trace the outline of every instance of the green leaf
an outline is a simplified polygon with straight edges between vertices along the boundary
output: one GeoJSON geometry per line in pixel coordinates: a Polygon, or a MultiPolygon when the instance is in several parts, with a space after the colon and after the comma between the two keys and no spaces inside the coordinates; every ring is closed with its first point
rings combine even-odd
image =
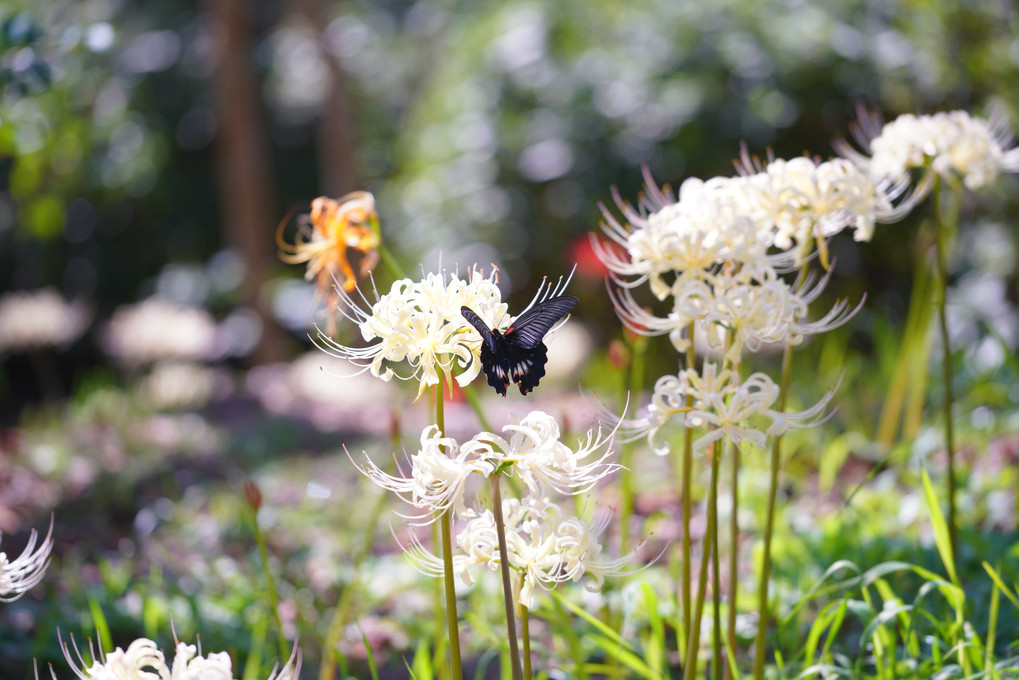
{"type": "Polygon", "coordinates": [[[1003,581],[998,573],[985,560],[982,564],[985,570],[990,576],[997,587],[1010,601],[1016,608],[1019,608],[1019,599],[1014,595],[1003,581]]]}
{"type": "Polygon", "coordinates": [[[113,650],[113,642],[108,622],[97,599],[93,596],[89,594],[88,602],[93,624],[96,629],[101,649],[110,651],[113,650]]]}
{"type": "Polygon", "coordinates": [[[954,585],[959,586],[959,581],[954,562],[949,530],[945,519],[940,509],[938,501],[926,469],[921,471],[925,497],[929,512],[935,543],[950,580],[954,585]]]}

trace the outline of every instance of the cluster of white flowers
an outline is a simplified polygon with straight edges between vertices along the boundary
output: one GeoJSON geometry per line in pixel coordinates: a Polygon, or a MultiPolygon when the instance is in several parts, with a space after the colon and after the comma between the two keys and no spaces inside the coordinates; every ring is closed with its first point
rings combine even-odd
{"type": "MultiPolygon", "coordinates": [[[[533,608],[535,588],[551,589],[558,583],[588,579],[585,587],[592,592],[599,592],[606,577],[617,577],[629,573],[626,568],[634,558],[632,554],[614,559],[599,559],[603,550],[598,538],[607,525],[608,515],[593,523],[576,516],[567,517],[561,507],[547,498],[528,497],[523,499],[507,498],[502,503],[509,566],[521,577],[515,582],[514,600],[522,607],[533,608]]],[[[457,537],[458,554],[453,557],[454,572],[467,586],[475,583],[471,568],[484,567],[494,572],[499,569],[501,562],[495,516],[491,510],[485,510],[466,524],[457,537]]],[[[416,566],[426,573],[436,576],[443,574],[443,562],[414,539],[408,551],[410,558],[416,566]]]]}
{"type": "Polygon", "coordinates": [[[815,245],[824,252],[826,239],[849,227],[853,228],[855,240],[870,240],[875,223],[899,220],[914,206],[916,195],[904,195],[909,182],[874,177],[856,164],[842,158],[821,162],[805,157],[788,160],[772,160],[764,166],[744,157],[740,175],[702,180],[693,177],[682,182],[677,199],[651,186],[648,195],[636,209],[616,198],[625,222],[603,207],[603,231],[626,252],[625,256],[593,239],[592,245],[619,284],[628,289],[648,281],[652,293],[661,301],[702,273],[714,270],[724,263],[781,270],[802,259],[805,253],[786,253],[794,248],[805,249],[815,245]]]}
{"type": "Polygon", "coordinates": [[[873,177],[898,179],[908,174],[910,170],[924,168],[950,180],[960,176],[968,189],[977,189],[993,182],[1001,171],[1019,172],[1019,148],[1012,147],[1012,137],[1005,127],[962,111],[954,111],[923,115],[905,114],[886,124],[874,135],[866,128],[858,138],[867,155],[856,151],[843,142],[838,150],[858,165],[869,170],[873,177]]]}
{"type": "Polygon", "coordinates": [[[732,369],[721,369],[714,362],[706,362],[700,370],[693,368],[682,370],[676,375],[661,376],[656,382],[650,404],[641,417],[622,422],[634,439],[645,436],[657,454],[665,456],[670,450],[667,444],[659,445],[654,441],[659,430],[675,417],[679,416],[687,428],[707,431],[692,443],[694,450],[701,451],[713,442],[726,438],[737,446],[764,446],[766,436],[782,435],[788,428],[811,426],[821,421],[836,388],[832,388],[813,406],[800,412],[786,413],[772,408],[779,396],[779,386],[766,374],[757,372],[742,380],[732,369]]]}
{"type": "Polygon", "coordinates": [[[403,500],[422,512],[416,517],[427,523],[435,520],[440,513],[452,510],[457,517],[470,519],[477,516],[466,485],[474,474],[487,478],[499,473],[518,477],[532,495],[541,496],[547,487],[562,493],[578,493],[588,490],[601,479],[619,469],[617,464],[606,462],[612,451],[607,447],[612,438],[604,436],[600,430],[590,429],[574,450],[560,441],[560,428],[553,416],[541,411],[532,411],[514,424],[505,426],[502,432],[510,434],[509,440],[495,433],[483,432],[462,443],[442,435],[437,426],[429,425],[422,431],[420,449],[411,456],[410,476],[393,476],[384,471],[368,458],[358,468],[379,486],[395,493],[403,500]],[[585,461],[599,450],[603,453],[589,463],[585,461]]]}
{"type": "Polygon", "coordinates": [[[609,293],[618,316],[629,330],[641,335],[667,335],[677,352],[686,353],[696,337],[698,351],[719,355],[721,364],[705,363],[699,370],[692,367],[657,382],[651,404],[642,416],[625,422],[627,430],[648,436],[651,446],[663,454],[668,448],[655,444],[655,434],[672,418],[679,415],[687,427],[703,430],[694,447],[699,450],[724,436],[737,444],[762,445],[766,436],[778,434],[792,424],[816,422],[832,394],[804,413],[782,416],[771,409],[780,391],[767,376],[757,373],[743,381],[730,369],[741,365],[743,356],[767,346],[797,346],[808,336],[832,330],[852,318],[860,308],[840,299],[818,318],[810,319],[810,305],[819,297],[830,277],[826,240],[845,229],[852,229],[856,240],[870,240],[876,223],[898,220],[912,208],[920,195],[909,191],[909,178],[875,177],[863,166],[843,158],[823,162],[805,157],[761,163],[744,153],[737,176],[685,180],[675,197],[649,183],[647,194],[636,209],[615,197],[624,221],[603,207],[603,230],[619,249],[593,241],[593,247],[605,263],[616,286],[609,293]],[[671,306],[663,315],[648,310],[633,290],[646,282],[655,298],[671,306]],[[820,277],[806,272],[806,264],[816,251],[827,273],[820,277]],[[759,429],[747,424],[755,417],[772,425],[759,429]],[[797,268],[801,272],[794,280],[789,274],[797,268]]]}
{"type": "Polygon", "coordinates": [[[393,283],[390,292],[379,298],[367,312],[346,295],[341,298],[341,310],[357,324],[365,341],[379,341],[363,347],[348,347],[320,333],[319,340],[325,352],[347,359],[387,382],[394,377],[420,380],[419,397],[427,387],[439,384],[439,370],[451,381],[454,367],[465,369],[455,378],[461,386],[469,384],[480,372],[480,337],[461,314],[461,306],[468,306],[493,328],[505,319],[507,309],[496,282],[497,271],[485,276],[475,268],[463,280],[457,275],[428,274],[421,282],[403,278],[393,283]],[[410,375],[400,375],[390,365],[405,361],[411,368],[410,375]]]}
{"type": "Polygon", "coordinates": [[[767,344],[800,345],[806,336],[826,332],[843,324],[859,310],[844,300],[837,301],[822,318],[811,321],[807,318],[809,304],[820,294],[828,280],[828,275],[821,277],[807,276],[792,286],[777,275],[772,267],[758,265],[732,270],[700,271],[679,277],[675,285],[672,310],[663,317],[652,314],[638,302],[628,287],[609,291],[618,316],[632,332],[647,335],[667,334],[677,351],[685,352],[690,344],[689,328],[700,330],[710,349],[723,353],[726,359],[736,362],[745,350],[755,352],[767,344]]]}
{"type": "Polygon", "coordinates": [[[49,530],[43,541],[37,545],[38,541],[38,533],[33,529],[23,552],[16,558],[10,561],[5,552],[0,551],[0,602],[10,602],[16,600],[41,581],[49,564],[53,543],[52,537],[53,523],[52,518],[49,530]]]}
{"type": "MultiPolygon", "coordinates": [[[[589,589],[599,590],[605,575],[621,575],[620,568],[632,559],[632,555],[616,560],[598,561],[602,549],[596,538],[604,526],[592,525],[577,517],[565,519],[562,511],[545,495],[550,489],[567,494],[580,494],[620,467],[607,461],[611,438],[592,428],[573,448],[562,442],[559,424],[551,415],[535,410],[503,429],[503,436],[485,431],[462,443],[444,436],[433,424],[422,431],[420,448],[412,457],[409,477],[388,475],[369,459],[357,467],[376,484],[392,492],[420,512],[412,518],[427,524],[448,510],[466,523],[456,540],[462,554],[453,555],[454,570],[467,585],[472,584],[469,568],[480,564],[495,570],[500,563],[494,513],[480,508],[476,490],[467,486],[474,474],[480,479],[502,474],[519,478],[529,494],[522,500],[513,498],[503,500],[504,518],[510,566],[521,575],[516,594],[518,603],[530,608],[535,587],[590,576],[589,589]]],[[[407,554],[424,573],[442,575],[442,561],[413,538],[407,554]]]]}
{"type": "MultiPolygon", "coordinates": [[[[75,675],[81,680],[229,680],[233,679],[232,662],[228,653],[222,652],[203,656],[200,647],[177,641],[172,665],[168,666],[163,652],[153,640],[140,638],[133,641],[126,650],[118,647],[110,653],[97,652],[90,642],[89,649],[92,662],[86,663],[76,645],[62,644],[65,658],[75,675]],[[69,649],[74,646],[74,657],[69,649]]],[[[267,680],[298,680],[301,666],[301,654],[296,645],[290,658],[283,667],[274,669],[267,680]]],[[[56,680],[56,676],[51,667],[51,676],[56,680]]]]}
{"type": "Polygon", "coordinates": [[[69,303],[53,289],[48,288],[39,290],[9,293],[0,298],[0,352],[14,352],[66,345],[78,337],[88,326],[90,316],[83,303],[69,303]]]}

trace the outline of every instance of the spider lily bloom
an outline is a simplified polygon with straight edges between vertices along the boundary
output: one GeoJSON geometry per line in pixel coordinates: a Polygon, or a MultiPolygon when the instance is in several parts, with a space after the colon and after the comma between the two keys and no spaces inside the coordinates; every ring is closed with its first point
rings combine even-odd
{"type": "MultiPolygon", "coordinates": [[[[152,640],[145,638],[135,639],[126,650],[119,647],[109,654],[95,648],[90,640],[89,649],[92,660],[91,665],[85,662],[72,636],[71,646],[61,641],[64,656],[76,677],[82,680],[113,679],[142,680],[228,680],[233,678],[232,663],[229,654],[225,652],[215,653],[203,656],[200,647],[177,641],[174,659],[171,666],[167,666],[165,655],[152,640]],[[74,651],[73,657],[70,649],[73,645],[74,651]]],[[[290,658],[282,668],[275,667],[267,680],[298,680],[302,663],[301,651],[295,646],[290,658]]],[[[56,680],[56,673],[51,669],[51,676],[56,680]]]]}
{"type": "Polygon", "coordinates": [[[734,275],[722,274],[711,277],[713,298],[703,318],[709,347],[725,352],[725,358],[737,364],[745,348],[756,353],[765,344],[800,345],[806,336],[828,332],[847,322],[862,308],[863,301],[853,309],[845,299],[838,300],[824,316],[814,321],[807,320],[809,306],[820,294],[826,286],[831,274],[830,270],[820,278],[811,273],[793,285],[778,277],[774,270],[764,267],[747,267],[734,275]]]}
{"type": "MultiPolygon", "coordinates": [[[[295,242],[291,244],[283,240],[284,220],[277,232],[277,244],[281,251],[280,258],[288,264],[308,263],[305,278],[310,281],[314,279],[321,294],[326,294],[342,276],[341,286],[346,293],[353,291],[359,278],[367,276],[379,261],[379,235],[373,227],[377,220],[374,196],[370,193],[361,191],[348,194],[337,200],[321,196],[311,202],[311,211],[298,234],[295,242]],[[360,255],[356,274],[349,258],[354,252],[360,255]]],[[[337,297],[335,293],[329,296],[330,304],[335,303],[337,297]]]]}
{"type": "Polygon", "coordinates": [[[509,439],[492,433],[483,432],[472,440],[491,449],[496,471],[518,476],[532,495],[539,496],[546,486],[564,494],[578,494],[590,489],[601,479],[619,469],[620,465],[604,462],[613,452],[607,447],[613,436],[603,437],[601,431],[588,430],[586,439],[579,439],[576,451],[560,441],[560,428],[555,418],[543,411],[532,411],[517,423],[505,426],[502,433],[509,433],[509,439]],[[603,446],[606,450],[600,457],[587,464],[581,463],[603,446]]]}
{"type": "MultiPolygon", "coordinates": [[[[482,340],[460,312],[462,306],[468,306],[493,329],[506,315],[507,308],[496,283],[496,270],[486,277],[473,268],[463,280],[455,273],[450,275],[430,274],[420,281],[405,279],[394,282],[389,293],[382,296],[366,311],[345,292],[341,294],[340,311],[359,327],[364,340],[373,343],[362,347],[349,347],[319,333],[320,347],[328,353],[350,361],[384,381],[396,378],[419,381],[418,399],[428,386],[438,385],[440,370],[451,385],[454,368],[464,369],[455,377],[460,387],[469,384],[481,370],[480,351],[482,340]],[[390,365],[406,361],[410,368],[409,375],[400,375],[390,365]]],[[[369,304],[362,295],[362,302],[369,304]]]]}
{"type": "Polygon", "coordinates": [[[52,534],[53,528],[53,521],[51,517],[51,524],[45,539],[36,547],[38,536],[36,531],[32,530],[26,547],[16,559],[10,560],[4,552],[0,552],[0,602],[11,602],[16,600],[42,580],[50,561],[50,556],[53,546],[52,534]]]}
{"type": "Polygon", "coordinates": [[[700,371],[693,369],[681,370],[677,376],[665,375],[656,382],[651,403],[642,416],[619,423],[632,439],[647,436],[649,444],[658,455],[666,455],[670,449],[668,445],[658,446],[654,441],[660,429],[677,415],[682,416],[684,427],[708,430],[693,442],[693,448],[701,452],[712,442],[727,437],[737,445],[747,444],[763,448],[766,437],[781,435],[791,427],[805,427],[820,423],[834,393],[835,386],[815,405],[801,412],[787,413],[771,409],[779,397],[779,388],[767,374],[755,373],[742,381],[729,369],[720,370],[716,364],[708,362],[700,371]]]}
{"type": "Polygon", "coordinates": [[[922,195],[908,192],[909,184],[908,177],[876,178],[854,162],[841,158],[823,162],[805,156],[788,160],[774,159],[762,165],[744,153],[740,168],[745,180],[744,190],[755,220],[767,240],[782,250],[798,249],[804,251],[813,245],[818,249],[824,269],[829,269],[827,239],[847,228],[854,227],[854,241],[870,241],[876,222],[886,223],[898,221],[912,210],[922,195]]]}
{"type": "Polygon", "coordinates": [[[631,288],[647,281],[653,294],[660,300],[670,295],[672,287],[665,278],[671,274],[704,271],[724,261],[768,261],[766,242],[760,239],[743,196],[741,178],[716,177],[706,182],[693,178],[686,180],[681,187],[678,200],[670,200],[670,196],[655,189],[651,192],[654,200],[645,199],[640,210],[634,209],[616,196],[616,202],[625,219],[625,224],[619,222],[614,215],[602,206],[603,218],[602,229],[609,238],[626,250],[626,258],[614,250],[592,242],[592,246],[612,274],[612,279],[622,287],[631,288]]]}
{"type": "MultiPolygon", "coordinates": [[[[577,517],[565,518],[561,508],[546,498],[539,500],[530,498],[523,500],[511,498],[503,500],[503,509],[509,566],[521,576],[514,580],[514,600],[518,606],[533,608],[535,588],[550,589],[562,582],[589,579],[586,588],[594,593],[600,590],[606,577],[617,577],[632,574],[636,570],[626,570],[640,546],[628,555],[615,559],[599,559],[603,546],[596,540],[607,524],[607,517],[592,524],[577,517]]],[[[458,535],[456,541],[460,553],[453,556],[454,572],[467,585],[474,584],[471,567],[482,566],[496,572],[501,564],[494,515],[489,509],[468,523],[458,535]]],[[[406,552],[416,567],[426,574],[437,576],[442,575],[442,563],[415,538],[406,552]]]]}
{"type": "Polygon", "coordinates": [[[689,328],[695,326],[704,333],[709,348],[726,352],[726,358],[736,363],[745,349],[755,352],[767,344],[801,344],[805,336],[826,332],[843,324],[855,315],[862,306],[850,307],[846,300],[838,300],[827,313],[815,321],[807,320],[808,306],[821,294],[831,274],[820,277],[810,274],[792,286],[780,278],[774,269],[764,264],[744,266],[735,271],[685,273],[678,277],[672,288],[673,308],[665,317],[657,316],[642,307],[627,289],[610,290],[609,295],[618,316],[627,328],[636,333],[649,336],[667,334],[677,352],[685,352],[690,345],[689,328]]]}
{"type": "Polygon", "coordinates": [[[977,118],[962,110],[925,115],[905,114],[877,130],[877,121],[864,115],[856,135],[863,154],[840,140],[837,148],[841,154],[864,167],[875,177],[898,178],[917,168],[928,169],[916,190],[924,194],[930,187],[931,172],[950,180],[961,177],[966,188],[973,190],[993,182],[1000,171],[1019,172],[1019,148],[1012,146],[1012,137],[1002,121],[977,118]]]}
{"type": "Polygon", "coordinates": [[[487,445],[471,439],[462,446],[454,439],[443,437],[436,425],[429,425],[421,432],[421,449],[411,457],[411,473],[409,477],[389,475],[368,458],[362,466],[355,463],[359,470],[380,487],[394,493],[408,504],[422,511],[419,515],[410,516],[425,525],[434,521],[443,513],[451,509],[460,518],[474,517],[476,513],[467,506],[464,497],[467,483],[472,473],[486,477],[495,472],[496,468],[492,461],[495,455],[487,445]]]}

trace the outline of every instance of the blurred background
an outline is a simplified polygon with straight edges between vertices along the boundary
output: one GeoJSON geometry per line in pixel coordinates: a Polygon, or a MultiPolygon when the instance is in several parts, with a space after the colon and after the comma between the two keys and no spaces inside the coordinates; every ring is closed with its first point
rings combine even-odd
{"type": "MultiPolygon", "coordinates": [[[[307,486],[344,438],[389,433],[394,385],[322,381],[323,354],[310,355],[309,325],[322,319],[313,284],[277,258],[274,231],[288,210],[306,211],[311,198],[365,189],[375,194],[385,242],[408,269],[496,264],[511,310],[526,303],[541,278],[579,269],[570,290],[583,300],[577,315],[592,354],[587,371],[604,369],[606,342],[621,335],[587,240],[614,185],[626,200],[638,198],[644,165],[659,184],[731,173],[742,142],[756,156],[832,155],[831,139],[848,136],[860,105],[886,116],[963,109],[1019,127],[1019,20],[1011,2],[932,0],[741,0],[529,1],[163,0],[6,0],[0,7],[0,522],[9,555],[56,510],[61,568],[78,575],[0,610],[0,668],[53,655],[52,623],[88,631],[90,604],[102,603],[112,618],[144,618],[156,634],[165,628],[157,613],[177,610],[178,629],[213,616],[195,603],[204,562],[184,563],[158,538],[161,525],[186,526],[195,511],[205,513],[195,540],[223,553],[237,511],[215,505],[249,475],[282,493],[272,466],[296,451],[309,452],[292,497],[322,503],[338,490],[307,486]],[[172,570],[174,584],[133,602],[135,577],[172,570]]],[[[977,349],[997,320],[1016,324],[1019,183],[1005,176],[977,197],[965,197],[961,215],[970,236],[959,241],[955,295],[971,310],[953,330],[970,351],[964,369],[1002,409],[1015,404],[1014,357],[977,349]]],[[[856,244],[844,235],[832,246],[838,260],[829,293],[868,303],[843,340],[863,357],[876,356],[877,330],[895,338],[910,298],[916,230],[929,206],[900,224],[879,227],[873,244],[856,244]]],[[[855,389],[846,416],[871,429],[881,384],[855,389]]],[[[297,533],[287,533],[280,550],[302,545],[297,533]]],[[[249,565],[223,577],[235,589],[249,565]]],[[[583,365],[563,385],[574,393],[583,365]]]]}

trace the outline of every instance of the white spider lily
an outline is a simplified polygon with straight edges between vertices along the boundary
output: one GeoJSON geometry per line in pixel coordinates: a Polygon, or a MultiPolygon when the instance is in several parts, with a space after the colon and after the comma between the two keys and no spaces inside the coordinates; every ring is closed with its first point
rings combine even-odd
{"type": "Polygon", "coordinates": [[[792,427],[808,427],[824,421],[826,409],[837,386],[830,389],[819,402],[804,411],[788,413],[772,409],[779,396],[779,388],[770,377],[763,373],[755,373],[742,381],[729,369],[720,370],[717,364],[707,362],[700,371],[693,369],[682,370],[676,375],[663,376],[656,382],[650,404],[639,417],[618,423],[631,440],[647,436],[649,444],[658,455],[666,455],[670,449],[668,445],[658,445],[655,440],[660,430],[675,417],[680,416],[684,427],[706,431],[693,442],[694,450],[703,451],[712,442],[726,437],[737,445],[763,446],[768,436],[779,436],[792,427]]]}
{"type": "Polygon", "coordinates": [[[385,472],[366,456],[364,465],[355,464],[359,470],[380,487],[392,492],[421,513],[408,516],[422,524],[434,522],[440,515],[450,510],[460,517],[472,517],[476,514],[468,505],[465,498],[467,484],[471,475],[476,474],[487,477],[497,469],[492,461],[497,456],[486,444],[471,439],[461,446],[455,439],[444,437],[436,425],[429,425],[422,431],[419,451],[411,456],[411,476],[394,476],[385,472]]]}
{"type": "MultiPolygon", "coordinates": [[[[89,647],[91,663],[85,661],[72,636],[70,646],[61,640],[64,657],[78,680],[231,680],[233,676],[231,659],[227,652],[212,653],[203,657],[200,646],[191,645],[176,640],[175,656],[171,666],[167,666],[165,655],[152,640],[145,638],[135,639],[125,650],[119,647],[108,653],[96,649],[90,640],[89,647]]],[[[283,666],[274,668],[267,680],[298,680],[302,663],[300,648],[295,646],[290,657],[283,666]]],[[[51,677],[56,680],[56,675],[51,666],[51,677]]]]}
{"type": "MultiPolygon", "coordinates": [[[[533,608],[535,589],[551,589],[558,583],[589,578],[585,588],[593,592],[600,590],[606,577],[617,577],[635,573],[625,568],[635,559],[636,551],[618,559],[599,559],[603,548],[596,538],[606,527],[605,519],[592,524],[577,517],[565,518],[561,508],[546,498],[522,500],[511,498],[503,500],[503,509],[509,566],[520,575],[515,581],[514,598],[518,606],[533,608]]],[[[501,563],[494,517],[491,511],[486,510],[466,525],[459,533],[456,541],[458,552],[453,556],[454,572],[467,585],[473,584],[472,567],[481,566],[493,572],[498,570],[501,563]]],[[[417,568],[428,575],[440,576],[443,568],[441,560],[425,548],[416,538],[412,538],[406,553],[417,568]]]]}
{"type": "Polygon", "coordinates": [[[768,240],[782,250],[808,247],[815,243],[827,263],[826,239],[850,227],[854,228],[854,240],[870,241],[876,223],[896,222],[910,212],[920,197],[907,192],[909,185],[908,178],[875,178],[857,163],[841,158],[823,162],[812,158],[773,159],[763,165],[752,160],[744,153],[740,170],[745,174],[744,190],[753,215],[760,229],[770,233],[768,240]]]}
{"type": "Polygon", "coordinates": [[[533,411],[514,424],[504,426],[503,433],[510,433],[509,439],[492,433],[481,433],[473,440],[493,449],[493,462],[499,470],[519,477],[532,495],[540,495],[546,486],[564,494],[577,494],[588,490],[601,479],[617,470],[619,465],[605,462],[613,452],[609,447],[613,436],[604,437],[600,430],[589,429],[585,439],[579,439],[576,451],[560,441],[560,427],[554,417],[542,411],[533,411]],[[581,463],[604,446],[604,451],[600,457],[586,464],[581,463]]]}
{"type": "Polygon", "coordinates": [[[420,281],[405,279],[394,282],[389,293],[378,298],[368,312],[344,292],[339,307],[346,317],[358,325],[365,342],[379,341],[362,347],[345,346],[319,332],[318,345],[328,353],[348,360],[386,382],[395,377],[406,380],[419,380],[418,399],[426,388],[440,383],[440,371],[451,384],[455,367],[462,370],[455,378],[462,387],[468,384],[479,374],[481,339],[462,315],[460,306],[469,306],[490,326],[498,327],[498,322],[506,316],[506,305],[502,302],[494,271],[487,277],[475,268],[463,280],[455,273],[450,275],[428,274],[420,281]],[[400,375],[391,365],[405,361],[411,370],[408,375],[400,375]]]}
{"type": "Polygon", "coordinates": [[[472,474],[487,477],[501,473],[518,476],[532,494],[538,494],[547,486],[562,493],[575,494],[588,490],[602,478],[618,469],[618,465],[604,461],[613,453],[608,447],[612,438],[603,436],[600,430],[589,430],[585,439],[579,439],[576,450],[561,442],[559,425],[553,417],[541,411],[532,411],[518,422],[504,427],[503,433],[509,433],[509,438],[485,431],[462,443],[443,436],[436,425],[428,425],[421,434],[420,448],[410,459],[410,476],[396,476],[386,473],[366,456],[364,464],[355,463],[360,471],[380,487],[392,492],[420,512],[408,518],[429,524],[445,511],[452,511],[459,519],[477,516],[467,498],[467,487],[472,474]],[[604,452],[595,460],[585,463],[586,459],[604,446],[604,452]]]}
{"type": "Polygon", "coordinates": [[[32,529],[28,542],[20,555],[11,561],[4,552],[0,551],[0,602],[10,602],[16,600],[42,580],[50,561],[50,556],[53,546],[52,534],[53,530],[53,521],[51,517],[51,523],[47,535],[37,547],[38,533],[32,529]]]}
{"type": "Polygon", "coordinates": [[[972,191],[993,182],[1001,171],[1019,172],[1019,148],[1013,146],[1012,135],[1002,121],[995,118],[988,120],[973,116],[963,110],[925,115],[904,114],[879,129],[877,120],[864,114],[856,136],[864,152],[857,151],[844,142],[837,143],[840,153],[865,168],[875,177],[898,178],[917,168],[929,168],[916,191],[921,194],[930,188],[930,172],[949,179],[961,177],[965,186],[972,191]]]}

